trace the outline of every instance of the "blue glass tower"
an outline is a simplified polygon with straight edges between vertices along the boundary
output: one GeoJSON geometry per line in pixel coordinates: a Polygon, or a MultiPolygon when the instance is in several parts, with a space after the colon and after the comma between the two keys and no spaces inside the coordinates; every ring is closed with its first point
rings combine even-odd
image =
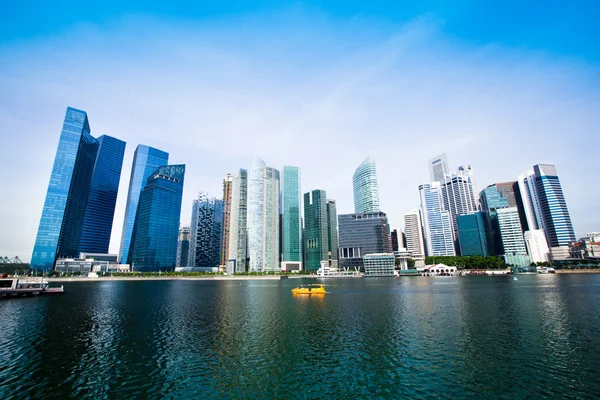
{"type": "Polygon", "coordinates": [[[88,201],[85,214],[79,247],[79,252],[98,253],[107,253],[109,245],[113,222],[115,208],[122,167],[125,148],[125,142],[109,136],[104,135],[98,138],[99,147],[92,178],[88,201]]]}
{"type": "Polygon", "coordinates": [[[540,205],[542,217],[548,241],[550,247],[566,246],[576,240],[568,209],[566,203],[560,182],[554,165],[547,165],[542,164],[534,166],[535,179],[536,187],[540,205]]]}
{"type": "Polygon", "coordinates": [[[185,165],[166,165],[160,167],[150,174],[140,195],[130,253],[131,260],[136,271],[153,271],[173,269],[176,264],[181,207],[185,170],[185,165]]]}
{"type": "Polygon", "coordinates": [[[131,264],[130,250],[140,195],[149,177],[159,167],[168,164],[168,153],[145,145],[138,145],[135,152],[133,162],[126,207],[124,223],[122,233],[119,259],[124,263],[131,264]]]}
{"type": "Polygon", "coordinates": [[[488,249],[486,237],[486,232],[484,224],[484,213],[480,212],[470,214],[460,215],[457,218],[458,231],[461,254],[464,256],[476,255],[484,257],[488,255],[488,249]]]}
{"type": "Polygon", "coordinates": [[[37,234],[31,261],[32,268],[48,270],[53,268],[55,262],[58,257],[72,257],[77,255],[94,166],[98,150],[98,143],[91,135],[89,124],[86,112],[69,107],[66,112],[42,214],[37,234]]]}

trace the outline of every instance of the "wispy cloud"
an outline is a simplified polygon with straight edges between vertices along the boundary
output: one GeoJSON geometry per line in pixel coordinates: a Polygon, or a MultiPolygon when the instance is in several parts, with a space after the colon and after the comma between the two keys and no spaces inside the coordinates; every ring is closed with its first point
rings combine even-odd
{"type": "Polygon", "coordinates": [[[428,15],[401,26],[359,17],[348,20],[330,19],[326,15],[297,11],[198,23],[174,20],[157,20],[141,16],[130,17],[102,25],[82,25],[57,37],[0,46],[0,92],[0,120],[3,154],[0,167],[9,174],[0,211],[0,254],[16,254],[29,260],[65,109],[68,105],[87,110],[94,135],[107,134],[124,139],[128,144],[110,250],[117,252],[133,151],[140,142],[170,151],[172,162],[188,164],[181,223],[189,223],[191,200],[200,189],[219,197],[222,176],[241,167],[249,167],[254,154],[260,156],[271,166],[296,165],[302,167],[303,189],[322,188],[338,202],[338,212],[347,213],[353,210],[351,177],[356,166],[369,154],[377,157],[382,207],[390,215],[392,228],[402,228],[402,214],[418,206],[417,184],[428,179],[427,158],[446,151],[453,167],[466,163],[474,165],[479,186],[515,179],[518,174],[538,162],[556,163],[578,235],[600,227],[600,218],[594,208],[600,189],[590,183],[600,139],[600,83],[598,68],[573,59],[561,59],[539,52],[493,44],[477,47],[445,35],[441,24],[428,15]]]}

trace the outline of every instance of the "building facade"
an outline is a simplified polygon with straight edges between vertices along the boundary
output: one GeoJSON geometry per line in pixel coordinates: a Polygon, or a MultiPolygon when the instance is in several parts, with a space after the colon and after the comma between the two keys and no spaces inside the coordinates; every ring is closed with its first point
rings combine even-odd
{"type": "Polygon", "coordinates": [[[100,250],[107,253],[114,214],[114,206],[117,193],[125,142],[104,135],[98,140],[92,137],[86,112],[69,107],[66,112],[45,200],[31,260],[31,267],[36,269],[51,270],[58,258],[76,258],[81,251],[100,250]],[[98,225],[95,231],[90,230],[92,222],[98,225]],[[110,170],[111,168],[118,169],[118,173],[110,170]]]}
{"type": "Polygon", "coordinates": [[[187,267],[189,260],[189,251],[190,243],[191,231],[190,227],[182,227],[179,231],[178,243],[177,256],[176,267],[187,267]]]}
{"type": "Polygon", "coordinates": [[[126,264],[131,264],[130,250],[138,206],[141,193],[147,183],[148,178],[160,167],[168,164],[168,153],[145,145],[139,145],[135,150],[130,180],[123,227],[121,241],[119,256],[120,262],[126,264]]]}
{"type": "Polygon", "coordinates": [[[540,230],[535,230],[525,231],[524,238],[527,250],[531,260],[531,262],[537,263],[548,262],[550,261],[550,251],[547,243],[545,234],[543,230],[539,229],[540,230]]]}
{"type": "Polygon", "coordinates": [[[523,211],[525,215],[526,223],[526,230],[544,230],[544,224],[542,219],[542,215],[536,188],[535,174],[533,170],[529,170],[518,176],[517,182],[523,205],[523,211]]]}
{"type": "Polygon", "coordinates": [[[423,229],[420,210],[416,209],[404,215],[406,246],[407,251],[411,252],[415,260],[420,260],[424,261],[425,257],[425,245],[423,235],[423,229]]]}
{"type": "Polygon", "coordinates": [[[368,254],[381,253],[392,253],[392,248],[390,239],[388,233],[388,224],[387,215],[382,212],[376,212],[372,213],[359,213],[338,215],[339,239],[339,266],[343,269],[363,269],[363,257],[368,254]]]}
{"type": "Polygon", "coordinates": [[[79,252],[108,253],[115,209],[126,143],[110,136],[103,135],[98,138],[98,152],[95,162],[80,241],[79,252]]]}
{"type": "Polygon", "coordinates": [[[431,256],[456,256],[454,241],[451,214],[443,209],[442,191],[439,181],[420,185],[419,188],[421,203],[421,211],[425,244],[426,251],[426,255],[431,256]]]}
{"type": "Polygon", "coordinates": [[[551,247],[567,246],[571,243],[576,241],[576,239],[563,191],[554,165],[544,164],[534,165],[536,189],[540,206],[544,229],[546,233],[548,244],[551,247]]]}
{"type": "Polygon", "coordinates": [[[364,268],[364,276],[369,277],[394,276],[395,261],[395,257],[393,253],[375,253],[363,256],[364,268]]]}
{"type": "Polygon", "coordinates": [[[375,161],[373,157],[367,157],[359,166],[356,170],[353,176],[353,181],[354,203],[355,213],[367,213],[378,212],[380,209],[379,192],[375,161]]]}
{"type": "Polygon", "coordinates": [[[337,216],[337,208],[335,200],[327,199],[327,214],[328,236],[328,240],[329,256],[330,264],[338,268],[339,252],[339,240],[337,224],[338,219],[337,216]]]}
{"type": "Polygon", "coordinates": [[[260,159],[256,158],[251,169],[248,181],[248,216],[247,220],[248,232],[248,247],[249,267],[252,272],[271,272],[280,270],[279,255],[280,248],[279,241],[280,214],[279,210],[280,186],[279,171],[269,167],[260,159]]]}
{"type": "Polygon", "coordinates": [[[247,205],[248,183],[248,175],[246,169],[241,169],[233,176],[230,221],[231,219],[229,238],[229,252],[227,266],[227,273],[235,273],[246,272],[247,268],[247,205]]]}
{"type": "Polygon", "coordinates": [[[166,165],[158,168],[149,176],[139,197],[138,210],[136,214],[135,227],[132,237],[131,256],[133,269],[139,271],[148,271],[171,270],[175,268],[177,256],[178,238],[185,169],[185,165],[166,165]]]}
{"type": "Polygon", "coordinates": [[[319,269],[322,261],[328,261],[330,253],[329,244],[326,192],[323,190],[315,190],[304,194],[304,229],[305,269],[308,271],[315,271],[319,269]]]}
{"type": "Polygon", "coordinates": [[[221,261],[222,235],[223,233],[224,213],[224,201],[209,196],[205,192],[200,192],[197,199],[193,201],[192,207],[190,248],[188,266],[193,267],[202,267],[213,268],[219,266],[221,261]]]}
{"type": "Polygon", "coordinates": [[[221,238],[220,265],[224,268],[227,263],[229,252],[229,240],[230,236],[229,232],[231,227],[231,206],[233,183],[233,178],[231,174],[227,174],[223,181],[223,218],[221,238]]]}
{"type": "Polygon", "coordinates": [[[282,231],[282,264],[292,263],[298,264],[297,268],[302,270],[302,263],[303,257],[302,252],[303,248],[302,243],[301,206],[300,201],[301,189],[300,168],[292,166],[283,166],[283,179],[282,208],[283,212],[282,231]]]}
{"type": "Polygon", "coordinates": [[[466,256],[476,255],[485,257],[488,256],[488,249],[485,226],[484,223],[484,213],[480,212],[476,212],[471,214],[459,215],[457,218],[459,241],[461,251],[461,255],[466,256]]]}
{"type": "Polygon", "coordinates": [[[446,176],[450,174],[448,166],[447,155],[444,153],[440,155],[429,160],[429,166],[430,178],[431,182],[443,182],[446,176]]]}
{"type": "MultiPolygon", "coordinates": [[[[502,248],[502,256],[527,256],[527,253],[518,211],[517,207],[508,207],[496,209],[499,230],[502,248]]],[[[528,266],[531,261],[524,261],[520,260],[518,266],[528,266]]],[[[518,264],[512,263],[514,265],[518,264]]]]}

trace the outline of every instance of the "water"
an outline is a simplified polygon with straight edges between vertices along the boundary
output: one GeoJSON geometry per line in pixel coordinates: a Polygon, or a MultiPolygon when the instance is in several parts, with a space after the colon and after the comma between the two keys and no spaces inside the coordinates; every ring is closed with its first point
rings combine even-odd
{"type": "Polygon", "coordinates": [[[487,398],[592,397],[600,394],[600,275],[529,275],[512,282],[510,277],[395,278],[326,280],[328,295],[320,297],[297,297],[289,293],[301,280],[265,281],[159,281],[67,283],[65,296],[0,300],[0,398],[135,398],[385,398],[430,397],[487,398]]]}

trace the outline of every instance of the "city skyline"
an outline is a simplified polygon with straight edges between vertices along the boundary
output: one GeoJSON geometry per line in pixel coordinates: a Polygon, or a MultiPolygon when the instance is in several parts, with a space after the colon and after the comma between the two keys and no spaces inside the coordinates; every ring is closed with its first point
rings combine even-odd
{"type": "MultiPolygon", "coordinates": [[[[132,155],[137,143],[169,151],[173,163],[186,163],[187,175],[181,221],[189,221],[192,198],[200,189],[219,194],[223,174],[249,164],[256,154],[280,170],[283,165],[296,165],[302,169],[303,188],[322,188],[337,201],[338,214],[353,212],[351,178],[353,170],[368,155],[376,156],[381,203],[393,227],[401,227],[403,215],[418,205],[417,185],[430,179],[423,162],[445,152],[450,166],[469,164],[475,168],[479,187],[512,180],[536,163],[556,164],[577,237],[598,229],[600,221],[594,202],[600,192],[581,171],[594,171],[594,149],[598,147],[600,80],[597,73],[600,53],[583,38],[594,37],[584,24],[574,27],[537,25],[531,31],[526,17],[500,28],[519,32],[506,38],[501,34],[474,37],[463,32],[474,25],[457,23],[457,17],[435,7],[431,14],[426,5],[402,13],[398,5],[390,12],[357,10],[341,15],[332,9],[296,8],[283,5],[276,14],[258,10],[203,19],[194,14],[177,23],[163,13],[150,17],[131,12],[88,15],[88,25],[78,24],[79,19],[44,21],[35,33],[23,36],[26,23],[8,30],[20,14],[3,26],[0,53],[6,61],[0,85],[10,95],[1,100],[4,145],[12,150],[0,160],[0,167],[11,172],[0,212],[0,254],[29,260],[48,182],[63,110],[69,105],[90,112],[95,132],[116,137],[127,142],[114,221],[123,220],[132,155]],[[586,146],[557,146],[564,138],[585,138],[586,146]],[[36,162],[14,169],[24,151],[36,162]],[[55,29],[43,30],[47,24],[63,24],[55,29]]],[[[122,224],[113,224],[110,253],[117,253],[122,224]]]]}

